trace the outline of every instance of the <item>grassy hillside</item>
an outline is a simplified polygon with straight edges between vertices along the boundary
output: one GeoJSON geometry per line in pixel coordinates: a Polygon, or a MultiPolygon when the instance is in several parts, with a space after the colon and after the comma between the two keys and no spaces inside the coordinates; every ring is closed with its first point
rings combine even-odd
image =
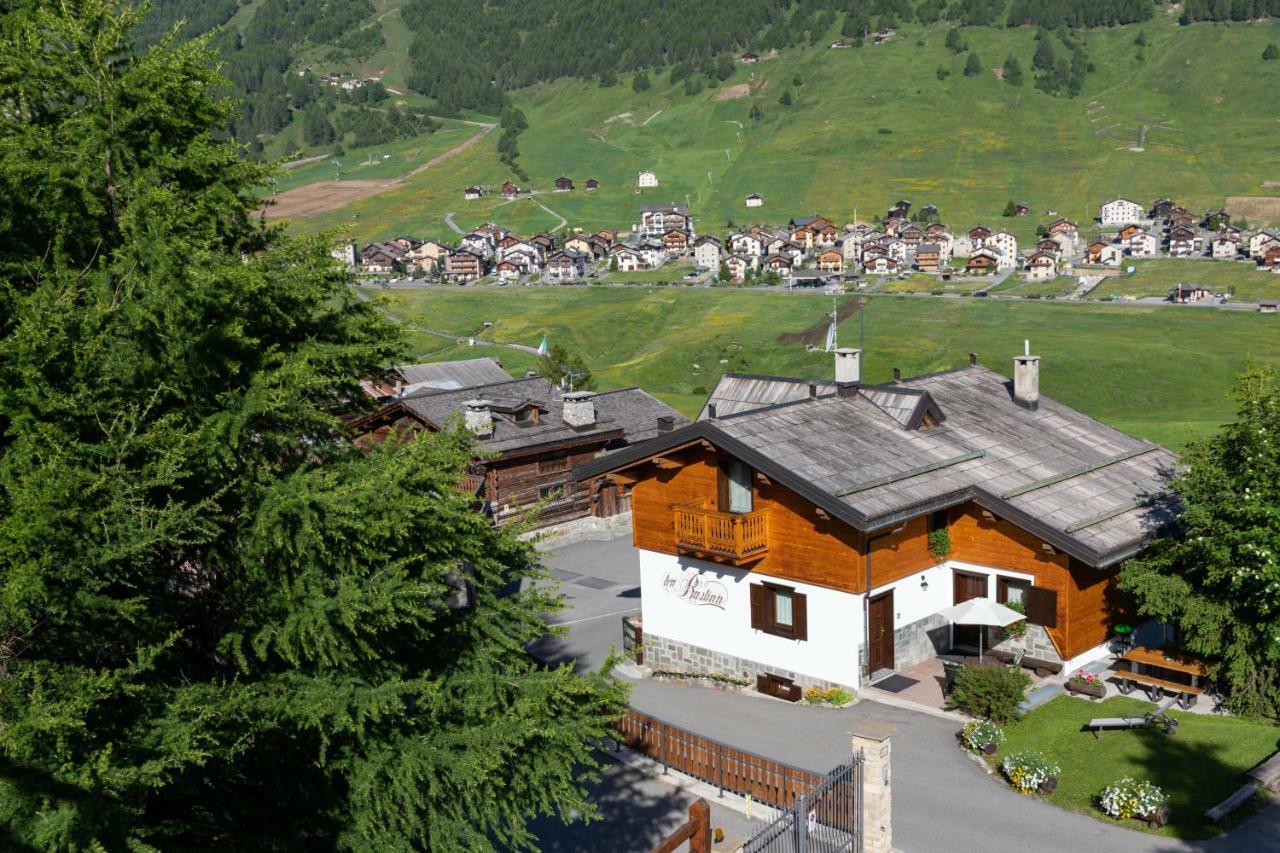
{"type": "MultiPolygon", "coordinates": [[[[1025,338],[1043,358],[1042,392],[1135,434],[1176,447],[1231,417],[1228,386],[1249,357],[1280,367],[1280,322],[1275,316],[1177,308],[871,297],[865,315],[866,379],[885,382],[896,365],[908,376],[963,364],[974,351],[984,363],[1007,374],[1025,338]]],[[[724,289],[702,290],[591,287],[490,290],[437,289],[395,292],[386,297],[394,314],[441,331],[536,345],[543,334],[585,357],[604,388],[637,383],[688,413],[695,412],[720,374],[728,370],[807,377],[828,377],[832,371],[830,355],[806,351],[806,339],[821,347],[832,302],[819,296],[775,294],[724,289]]],[[[475,357],[476,348],[436,346],[428,340],[433,359],[475,357]]],[[[858,345],[858,321],[855,314],[841,324],[841,344],[858,345]]],[[[523,370],[527,363],[509,351],[500,352],[509,369],[523,370]]]]}
{"type": "MultiPolygon", "coordinates": [[[[1230,418],[1232,409],[1225,392],[1248,357],[1280,367],[1280,323],[1274,316],[1156,307],[1045,304],[871,296],[865,315],[865,361],[869,382],[885,382],[897,366],[906,376],[962,365],[972,351],[991,368],[1010,374],[1011,361],[1027,337],[1042,358],[1041,391],[1129,432],[1176,447],[1230,418]]],[[[595,287],[474,291],[446,288],[394,293],[387,297],[394,314],[448,332],[535,346],[544,334],[585,357],[604,388],[637,384],[692,415],[725,370],[821,378],[832,375],[831,355],[807,351],[797,332],[820,347],[832,303],[822,297],[712,289],[603,288],[595,287]]],[[[477,356],[475,347],[441,347],[435,337],[415,355],[430,353],[431,359],[477,356]]],[[[841,345],[858,346],[858,318],[853,314],[841,324],[841,345]]],[[[527,361],[512,351],[483,349],[484,355],[499,355],[510,370],[525,370],[527,361]]]]}
{"type": "MultiPolygon", "coordinates": [[[[1264,45],[1280,38],[1280,23],[1178,26],[1169,18],[1128,27],[1087,32],[1088,55],[1096,67],[1079,98],[1055,97],[999,81],[993,71],[1012,53],[1028,69],[1035,45],[1033,30],[977,28],[964,31],[988,70],[972,78],[961,75],[965,56],[944,48],[945,27],[906,27],[888,44],[845,50],[794,50],[737,70],[726,84],[690,97],[656,73],[652,90],[636,95],[628,78],[611,88],[569,79],[515,94],[531,125],[520,137],[521,162],[536,188],[546,188],[559,174],[602,181],[600,192],[542,196],[542,201],[573,224],[588,228],[631,224],[640,202],[690,202],[704,229],[723,230],[728,221],[781,220],[794,213],[818,211],[841,220],[872,216],[900,197],[940,206],[944,220],[952,224],[998,223],[1028,238],[1037,218],[1001,219],[1007,199],[1026,200],[1043,222],[1047,209],[1088,222],[1100,201],[1119,194],[1147,201],[1167,194],[1194,208],[1222,204],[1227,196],[1280,196],[1263,183],[1280,181],[1280,147],[1273,144],[1280,115],[1271,96],[1280,84],[1280,64],[1259,61],[1264,45]],[[640,197],[633,192],[634,174],[643,167],[656,170],[662,185],[640,197]],[[741,200],[752,191],[767,197],[763,210],[747,212],[741,200]],[[1133,40],[1140,30],[1148,43],[1139,62],[1133,40]],[[760,122],[747,118],[753,102],[766,113],[760,122]],[[783,108],[777,98],[789,87],[795,103],[783,108]],[[940,65],[951,73],[941,81],[935,74],[940,65]]],[[[357,237],[404,232],[443,235],[440,214],[453,210],[464,227],[491,218],[520,229],[556,221],[527,205],[461,200],[460,189],[470,183],[499,183],[510,175],[495,158],[493,138],[434,175],[426,172],[398,191],[297,226],[309,231],[358,218],[357,237]]]]}

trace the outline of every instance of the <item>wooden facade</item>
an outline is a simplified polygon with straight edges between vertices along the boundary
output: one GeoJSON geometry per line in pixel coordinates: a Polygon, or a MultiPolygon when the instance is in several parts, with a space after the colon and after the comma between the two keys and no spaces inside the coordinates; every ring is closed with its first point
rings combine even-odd
{"type": "MultiPolygon", "coordinates": [[[[939,564],[929,545],[930,516],[922,515],[907,520],[897,532],[867,535],[828,515],[803,497],[772,482],[758,471],[753,476],[752,512],[767,518],[766,540],[748,553],[730,553],[724,548],[704,547],[694,554],[686,541],[688,507],[715,508],[721,499],[721,464],[730,457],[700,442],[612,474],[610,478],[632,489],[633,543],[638,548],[671,555],[690,555],[746,567],[761,574],[851,593],[866,593],[868,545],[870,541],[871,586],[874,590],[939,564]]],[[[1053,594],[1053,616],[1044,627],[1064,660],[1105,642],[1112,625],[1128,618],[1111,582],[1115,569],[1099,570],[1077,561],[1013,524],[969,502],[934,515],[934,522],[948,525],[952,549],[945,559],[1033,576],[1034,586],[1053,594]]]]}

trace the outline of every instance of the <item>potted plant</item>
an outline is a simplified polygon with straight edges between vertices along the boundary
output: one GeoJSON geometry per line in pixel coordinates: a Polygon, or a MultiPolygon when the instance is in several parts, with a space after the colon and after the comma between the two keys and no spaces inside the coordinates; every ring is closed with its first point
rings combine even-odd
{"type": "Polygon", "coordinates": [[[960,734],[962,742],[969,750],[987,755],[994,755],[997,751],[999,742],[1005,739],[1005,735],[1002,729],[993,722],[986,720],[975,720],[966,724],[960,734]]]}
{"type": "Polygon", "coordinates": [[[1137,818],[1147,822],[1151,828],[1159,828],[1168,822],[1170,815],[1170,809],[1167,803],[1167,797],[1161,789],[1146,780],[1137,780],[1131,777],[1123,777],[1104,788],[1099,797],[1099,804],[1103,812],[1118,820],[1137,818]]]}
{"type": "Polygon", "coordinates": [[[1105,697],[1105,684],[1101,676],[1085,672],[1083,669],[1079,669],[1069,678],[1065,685],[1066,689],[1070,692],[1085,695],[1097,699],[1105,697]]]}
{"type": "MultiPolygon", "coordinates": [[[[1026,635],[1028,628],[1028,623],[1025,618],[1005,626],[999,629],[1001,640],[1008,639],[1021,639],[1026,635]]],[[[1021,601],[1007,601],[1004,606],[1025,616],[1026,610],[1025,603],[1021,601]]]]}
{"type": "Polygon", "coordinates": [[[1061,767],[1039,752],[1019,752],[1006,757],[1001,766],[1002,771],[1013,787],[1020,792],[1025,794],[1042,793],[1052,793],[1056,788],[1058,775],[1061,771],[1061,767]]]}
{"type": "Polygon", "coordinates": [[[951,553],[952,545],[948,527],[941,527],[928,533],[928,546],[931,553],[937,560],[943,560],[951,553]]]}

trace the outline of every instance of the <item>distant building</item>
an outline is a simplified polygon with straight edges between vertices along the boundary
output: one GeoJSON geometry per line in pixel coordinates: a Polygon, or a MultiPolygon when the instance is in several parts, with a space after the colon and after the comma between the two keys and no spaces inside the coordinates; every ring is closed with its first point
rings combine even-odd
{"type": "Polygon", "coordinates": [[[1105,225],[1123,225],[1136,222],[1146,218],[1146,212],[1142,206],[1129,200],[1121,198],[1115,198],[1101,205],[1099,209],[1099,223],[1105,225]]]}
{"type": "Polygon", "coordinates": [[[501,191],[503,197],[510,198],[516,197],[520,192],[520,188],[510,180],[503,183],[501,191]]]}
{"type": "Polygon", "coordinates": [[[647,170],[639,172],[636,184],[639,189],[657,187],[659,184],[656,173],[652,171],[647,170]]]}
{"type": "Polygon", "coordinates": [[[763,206],[764,200],[763,196],[754,193],[746,196],[745,205],[750,208],[757,208],[763,206]]]}
{"type": "Polygon", "coordinates": [[[554,192],[568,192],[574,190],[574,185],[572,180],[564,175],[555,180],[554,185],[554,192]]]}
{"type": "Polygon", "coordinates": [[[753,64],[757,62],[759,58],[758,55],[752,52],[745,52],[740,56],[740,61],[744,64],[753,64]]]}
{"type": "Polygon", "coordinates": [[[469,186],[464,191],[464,199],[468,200],[472,200],[481,198],[483,194],[482,188],[475,186],[469,186]]]}
{"type": "Polygon", "coordinates": [[[589,178],[585,183],[585,187],[587,191],[593,191],[599,189],[599,181],[593,178],[589,178]]]}

